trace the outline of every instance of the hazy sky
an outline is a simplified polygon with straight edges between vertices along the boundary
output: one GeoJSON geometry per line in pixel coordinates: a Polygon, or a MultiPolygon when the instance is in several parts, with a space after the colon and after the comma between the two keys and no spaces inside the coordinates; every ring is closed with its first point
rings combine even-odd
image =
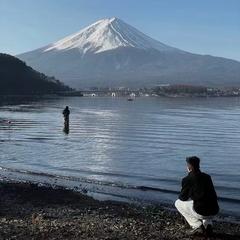
{"type": "Polygon", "coordinates": [[[215,55],[240,60],[240,0],[0,0],[0,52],[16,54],[35,49],[60,39],[65,36],[73,33],[101,18],[116,16],[154,38],[164,43],[190,52],[215,55]]]}

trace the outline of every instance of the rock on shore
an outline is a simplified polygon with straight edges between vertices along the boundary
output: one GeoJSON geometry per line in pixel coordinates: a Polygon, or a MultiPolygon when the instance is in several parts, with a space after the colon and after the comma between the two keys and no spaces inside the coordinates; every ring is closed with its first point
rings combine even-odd
{"type": "MultiPolygon", "coordinates": [[[[186,234],[188,227],[177,213],[156,206],[142,207],[138,207],[133,205],[109,201],[101,202],[79,193],[60,188],[55,189],[48,187],[40,187],[36,185],[28,183],[9,183],[3,182],[0,186],[0,239],[16,239],[20,240],[33,239],[103,239],[158,239],[167,240],[179,239],[183,240],[192,239],[207,239],[203,236],[189,238],[186,234]]],[[[217,222],[215,226],[215,236],[210,239],[221,240],[240,240],[240,225],[238,224],[217,222]]]]}

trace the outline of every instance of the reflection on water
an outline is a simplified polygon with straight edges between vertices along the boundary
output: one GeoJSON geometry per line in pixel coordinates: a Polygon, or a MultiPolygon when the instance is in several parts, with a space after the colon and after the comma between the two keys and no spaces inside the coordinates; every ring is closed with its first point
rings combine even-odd
{"type": "MultiPolygon", "coordinates": [[[[218,194],[223,198],[240,200],[239,151],[240,147],[240,102],[238,98],[215,98],[208,99],[202,98],[184,99],[156,98],[139,98],[130,103],[124,98],[72,98],[54,99],[16,105],[5,105],[0,107],[0,166],[13,169],[20,169],[26,171],[46,173],[61,176],[85,179],[93,181],[112,183],[124,186],[142,186],[167,190],[177,192],[180,186],[179,181],[185,173],[185,157],[191,155],[198,155],[202,160],[202,168],[211,174],[217,187],[218,194]],[[62,132],[63,126],[62,110],[68,104],[71,110],[70,131],[67,135],[62,132]]],[[[155,194],[143,192],[150,198],[155,194]]]]}

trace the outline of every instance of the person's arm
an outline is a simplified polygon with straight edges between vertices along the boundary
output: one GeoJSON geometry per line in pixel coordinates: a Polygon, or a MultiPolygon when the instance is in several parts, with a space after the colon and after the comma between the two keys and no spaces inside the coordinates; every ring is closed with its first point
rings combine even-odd
{"type": "Polygon", "coordinates": [[[182,187],[181,191],[179,195],[179,199],[183,201],[187,201],[190,197],[190,192],[191,186],[190,182],[188,178],[183,178],[182,183],[182,187]]]}
{"type": "Polygon", "coordinates": [[[209,192],[212,193],[212,197],[217,199],[217,196],[214,185],[213,184],[211,177],[209,175],[209,184],[208,182],[209,188],[209,192]]]}

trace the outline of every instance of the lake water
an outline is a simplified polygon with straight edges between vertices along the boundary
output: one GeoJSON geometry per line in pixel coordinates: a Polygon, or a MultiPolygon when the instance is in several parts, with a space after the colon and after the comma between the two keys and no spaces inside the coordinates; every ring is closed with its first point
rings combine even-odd
{"type": "Polygon", "coordinates": [[[220,201],[223,211],[240,215],[240,98],[159,98],[143,97],[129,103],[126,98],[82,97],[70,97],[68,98],[51,99],[20,105],[7,105],[0,107],[0,175],[7,178],[52,183],[69,187],[77,187],[87,189],[89,194],[104,199],[124,199],[148,202],[173,202],[180,188],[181,179],[186,173],[185,156],[198,155],[201,159],[201,169],[212,176],[220,201]],[[62,110],[66,105],[70,105],[70,132],[67,136],[62,130],[63,126],[62,110]]]}

